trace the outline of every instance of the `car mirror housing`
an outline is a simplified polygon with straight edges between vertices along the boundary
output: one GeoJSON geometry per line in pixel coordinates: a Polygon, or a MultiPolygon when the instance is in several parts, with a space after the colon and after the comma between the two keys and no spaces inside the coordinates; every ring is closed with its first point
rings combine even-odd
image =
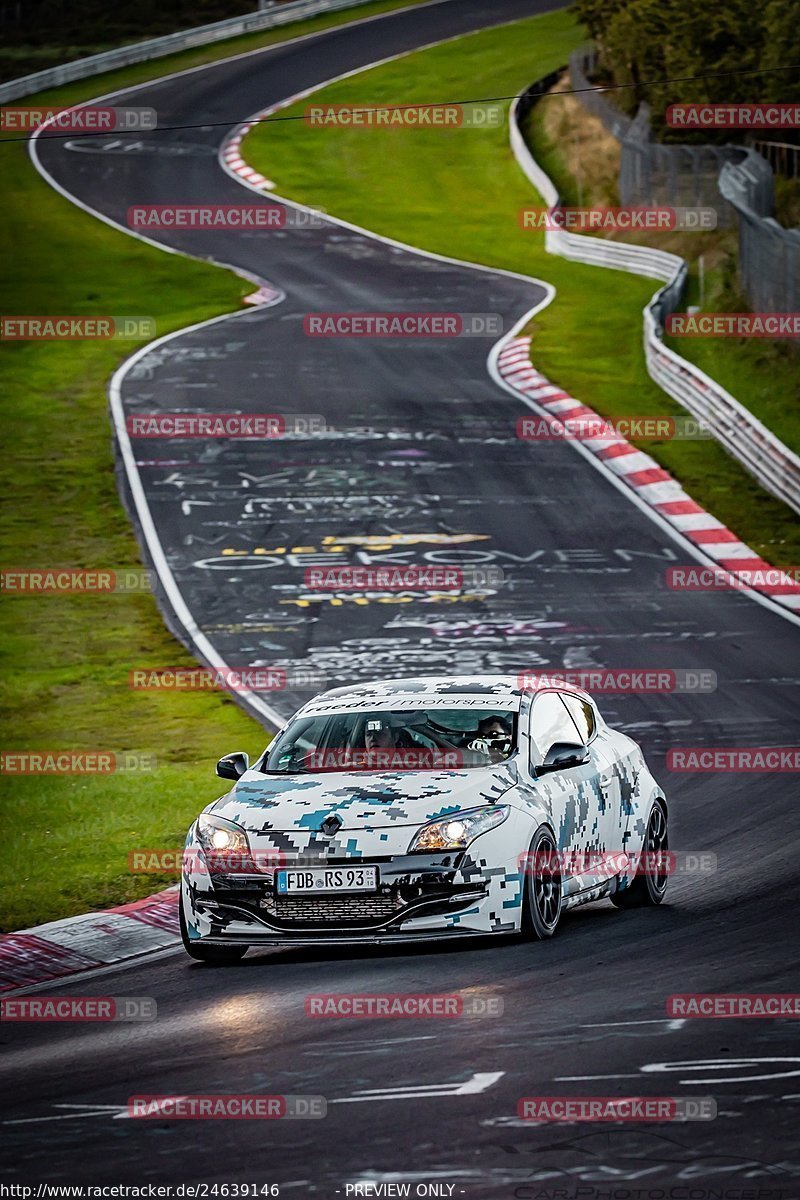
{"type": "Polygon", "coordinates": [[[246,752],[233,752],[221,758],[216,765],[216,773],[220,778],[236,781],[249,769],[249,758],[246,752]]]}
{"type": "Polygon", "coordinates": [[[587,747],[580,743],[557,742],[552,745],[547,752],[543,762],[537,769],[537,775],[558,771],[585,764],[589,758],[589,751],[587,747]]]}

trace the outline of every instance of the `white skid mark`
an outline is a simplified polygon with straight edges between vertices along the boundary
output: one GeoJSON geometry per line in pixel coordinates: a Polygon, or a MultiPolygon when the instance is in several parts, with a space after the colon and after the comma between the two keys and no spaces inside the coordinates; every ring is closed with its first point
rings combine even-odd
{"type": "Polygon", "coordinates": [[[420,1098],[439,1096],[449,1096],[475,1094],[485,1091],[500,1079],[505,1072],[477,1073],[464,1083],[416,1085],[403,1087],[363,1090],[350,1097],[341,1098],[330,1101],[330,1103],[340,1103],[420,1098]]]}
{"type": "Polygon", "coordinates": [[[612,1022],[602,1023],[582,1024],[579,1028],[605,1028],[622,1027],[632,1025],[662,1024],[666,1023],[671,1030],[676,1030],[682,1027],[686,1019],[681,1019],[661,1018],[659,1019],[650,1019],[634,1021],[612,1022]]]}

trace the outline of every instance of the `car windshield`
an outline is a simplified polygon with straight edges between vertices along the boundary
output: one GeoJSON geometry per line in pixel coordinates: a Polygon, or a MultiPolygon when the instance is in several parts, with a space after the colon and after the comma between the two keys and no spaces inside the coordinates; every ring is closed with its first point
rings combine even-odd
{"type": "Polygon", "coordinates": [[[512,753],[516,740],[516,713],[488,708],[483,710],[434,708],[418,710],[332,713],[297,718],[272,742],[261,769],[266,773],[302,774],[329,771],[373,771],[473,769],[504,761],[512,753]]]}

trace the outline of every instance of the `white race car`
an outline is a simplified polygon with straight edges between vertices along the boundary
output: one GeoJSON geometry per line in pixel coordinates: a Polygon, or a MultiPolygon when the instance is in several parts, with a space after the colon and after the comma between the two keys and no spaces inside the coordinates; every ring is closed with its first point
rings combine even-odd
{"type": "Polygon", "coordinates": [[[294,944],[377,943],[519,933],[540,938],[552,936],[565,909],[607,897],[620,908],[661,903],[668,879],[667,805],[635,741],[605,724],[589,695],[553,686],[521,691],[512,676],[484,675],[391,680],[329,691],[308,702],[284,727],[252,767],[244,753],[229,754],[218,762],[217,775],[234,781],[233,789],[205,809],[189,830],[184,857],[180,910],[182,940],[191,957],[214,964],[236,961],[251,947],[294,944]]]}

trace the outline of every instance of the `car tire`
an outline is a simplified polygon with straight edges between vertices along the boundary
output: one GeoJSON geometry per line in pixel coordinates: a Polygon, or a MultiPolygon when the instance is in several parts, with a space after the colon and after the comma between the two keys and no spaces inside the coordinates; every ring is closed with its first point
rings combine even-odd
{"type": "Polygon", "coordinates": [[[179,896],[179,923],[182,943],[187,954],[194,960],[217,966],[231,965],[241,960],[247,952],[248,946],[218,946],[204,945],[189,939],[183,905],[183,897],[179,896]]]}
{"type": "Polygon", "coordinates": [[[523,874],[522,932],[527,938],[539,940],[551,937],[555,934],[561,915],[562,889],[562,877],[555,836],[547,826],[541,826],[536,832],[530,846],[527,864],[523,874]],[[550,870],[546,864],[550,857],[556,857],[555,865],[550,870]]]}
{"type": "MultiPolygon", "coordinates": [[[[648,867],[644,872],[636,875],[633,881],[623,890],[613,894],[610,898],[615,906],[622,909],[659,905],[664,898],[668,880],[668,871],[658,874],[648,867]]],[[[656,800],[650,812],[643,851],[650,855],[668,851],[668,822],[666,809],[662,801],[656,800]]]]}

